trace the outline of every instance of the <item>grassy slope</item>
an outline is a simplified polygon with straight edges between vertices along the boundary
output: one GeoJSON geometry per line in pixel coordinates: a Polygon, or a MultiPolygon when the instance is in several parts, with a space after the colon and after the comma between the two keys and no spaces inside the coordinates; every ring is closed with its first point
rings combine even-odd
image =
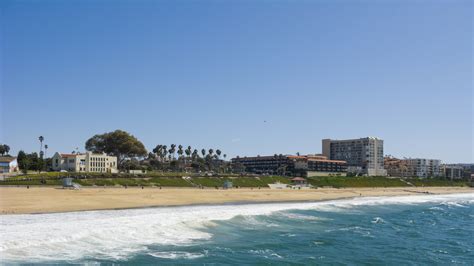
{"type": "MultiPolygon", "coordinates": [[[[145,186],[160,186],[183,187],[201,186],[210,187],[222,187],[226,179],[232,181],[233,186],[248,187],[267,187],[267,184],[276,182],[289,183],[289,177],[269,176],[254,177],[238,176],[200,177],[184,173],[153,173],[146,174],[146,176],[137,176],[122,174],[118,175],[93,173],[88,175],[87,179],[75,179],[75,182],[84,186],[145,186]],[[182,179],[181,176],[191,176],[189,181],[182,179]]],[[[398,179],[391,179],[383,177],[312,177],[307,180],[312,185],[318,187],[328,186],[335,187],[406,187],[410,185],[398,179]]],[[[51,173],[33,174],[9,178],[8,181],[0,181],[0,185],[42,185],[39,180],[46,179],[46,185],[60,185],[63,183],[58,178],[65,173],[49,172],[51,173]]],[[[408,179],[409,182],[416,186],[467,186],[467,181],[452,181],[440,179],[408,179]]]]}

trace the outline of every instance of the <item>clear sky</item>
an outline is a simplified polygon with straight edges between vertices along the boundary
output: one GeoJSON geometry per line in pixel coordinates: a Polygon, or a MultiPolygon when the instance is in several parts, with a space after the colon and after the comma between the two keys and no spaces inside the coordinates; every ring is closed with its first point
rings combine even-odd
{"type": "Polygon", "coordinates": [[[0,2],[1,14],[1,112],[0,142],[9,144],[14,155],[21,149],[30,152],[39,150],[38,136],[43,135],[49,147],[48,156],[57,151],[70,153],[76,146],[83,150],[85,141],[94,134],[123,129],[138,137],[150,151],[157,144],[181,144],[199,148],[219,148],[229,156],[284,153],[320,153],[322,138],[342,139],[375,136],[384,139],[385,154],[403,157],[439,158],[446,162],[473,162],[473,1],[308,1],[244,1],[140,1],[78,0],[64,1],[4,0],[0,2]]]}

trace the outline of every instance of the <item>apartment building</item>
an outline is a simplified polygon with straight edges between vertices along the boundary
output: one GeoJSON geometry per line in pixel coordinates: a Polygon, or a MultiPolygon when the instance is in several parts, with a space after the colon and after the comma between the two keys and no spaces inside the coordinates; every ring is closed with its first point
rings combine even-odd
{"type": "Polygon", "coordinates": [[[114,173],[118,172],[117,167],[117,157],[113,156],[109,156],[104,153],[99,154],[90,152],[85,153],[67,154],[55,153],[52,159],[52,169],[56,171],[60,171],[62,170],[70,172],[85,172],[108,173],[114,173]]]}
{"type": "Polygon", "coordinates": [[[327,175],[332,174],[345,175],[347,165],[345,161],[333,160],[328,160],[327,157],[319,155],[304,155],[300,156],[288,155],[275,155],[273,156],[239,157],[233,158],[231,160],[234,165],[239,164],[245,167],[245,171],[260,174],[282,174],[295,175],[293,174],[302,175],[327,175]]]}
{"type": "Polygon", "coordinates": [[[288,169],[291,163],[287,155],[275,155],[273,156],[262,156],[244,157],[240,157],[232,158],[231,161],[234,167],[238,165],[243,166],[246,172],[261,174],[284,174],[291,169],[288,169]]]}
{"type": "Polygon", "coordinates": [[[441,160],[433,159],[414,158],[404,159],[407,163],[408,171],[408,175],[414,177],[426,178],[429,177],[439,177],[443,176],[441,164],[441,160]]]}
{"type": "Polygon", "coordinates": [[[447,179],[451,179],[452,180],[457,179],[461,179],[465,178],[465,167],[461,166],[463,165],[451,164],[446,164],[442,166],[442,172],[447,179]]]}
{"type": "Polygon", "coordinates": [[[362,174],[370,176],[386,176],[386,171],[384,168],[383,140],[373,137],[368,137],[364,138],[342,140],[322,139],[322,151],[324,156],[331,160],[339,160],[347,162],[348,171],[360,172],[362,174]]]}
{"type": "Polygon", "coordinates": [[[407,161],[403,159],[399,159],[391,156],[388,156],[384,157],[384,167],[387,172],[387,175],[391,177],[410,177],[410,174],[407,161]]]}

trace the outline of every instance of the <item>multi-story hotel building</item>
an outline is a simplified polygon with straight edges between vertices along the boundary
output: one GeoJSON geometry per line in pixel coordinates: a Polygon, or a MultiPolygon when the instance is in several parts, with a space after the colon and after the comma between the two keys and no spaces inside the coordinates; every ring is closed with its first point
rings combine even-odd
{"type": "Polygon", "coordinates": [[[322,154],[331,160],[342,160],[347,162],[348,170],[358,172],[370,176],[386,176],[386,171],[384,168],[383,140],[373,137],[369,137],[365,138],[342,140],[322,139],[322,154]]]}
{"type": "Polygon", "coordinates": [[[441,165],[441,160],[433,159],[409,158],[411,159],[404,159],[407,163],[408,170],[409,176],[415,177],[419,177],[423,178],[428,177],[439,177],[443,176],[443,173],[441,165]]]}
{"type": "Polygon", "coordinates": [[[299,156],[287,155],[275,155],[273,156],[238,157],[231,159],[233,165],[239,164],[244,167],[246,172],[261,174],[289,174],[314,175],[345,174],[347,167],[346,161],[328,160],[326,156],[310,155],[299,156]]]}
{"type": "Polygon", "coordinates": [[[85,153],[67,154],[54,153],[56,154],[52,158],[52,169],[56,171],[60,171],[62,170],[70,172],[89,172],[110,173],[114,173],[118,172],[117,167],[117,157],[113,156],[109,156],[104,153],[98,154],[90,152],[85,153]]]}

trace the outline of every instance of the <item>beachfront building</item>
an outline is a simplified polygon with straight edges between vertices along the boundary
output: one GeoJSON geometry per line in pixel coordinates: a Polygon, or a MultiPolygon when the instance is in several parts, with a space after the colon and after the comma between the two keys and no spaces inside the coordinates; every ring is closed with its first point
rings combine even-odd
{"type": "Polygon", "coordinates": [[[288,156],[284,155],[275,155],[271,156],[264,156],[244,157],[240,157],[232,158],[231,161],[233,168],[238,168],[242,167],[244,172],[254,173],[259,174],[285,174],[290,163],[288,156]]]}
{"type": "Polygon", "coordinates": [[[422,178],[433,177],[439,177],[443,176],[441,164],[441,160],[434,159],[412,158],[407,159],[403,159],[407,162],[408,171],[408,175],[412,177],[418,177],[422,178]]]}
{"type": "Polygon", "coordinates": [[[5,156],[1,156],[3,157],[0,157],[0,173],[3,174],[7,174],[17,172],[19,171],[17,159],[16,157],[5,156]]]}
{"type": "Polygon", "coordinates": [[[85,153],[65,154],[55,153],[52,159],[52,169],[56,171],[81,172],[113,173],[118,172],[117,167],[117,157],[113,156],[109,156],[104,153],[99,154],[90,152],[85,153]]]}
{"type": "Polygon", "coordinates": [[[329,160],[326,156],[320,155],[305,155],[301,156],[288,156],[293,162],[293,168],[295,173],[299,173],[303,176],[311,177],[314,176],[346,176],[347,169],[347,165],[346,161],[340,160],[329,160]]]}
{"type": "Polygon", "coordinates": [[[370,176],[386,176],[386,171],[384,168],[383,140],[373,137],[367,137],[365,138],[341,140],[323,139],[322,142],[322,151],[324,156],[331,160],[342,160],[347,162],[348,172],[354,172],[370,176]]]}
{"type": "Polygon", "coordinates": [[[391,156],[388,156],[384,157],[384,167],[387,172],[387,175],[391,177],[401,177],[405,178],[406,177],[410,177],[410,173],[408,170],[408,164],[406,160],[400,159],[391,156]]]}
{"type": "Polygon", "coordinates": [[[328,160],[327,157],[319,155],[305,155],[301,156],[287,155],[275,155],[273,156],[239,157],[233,158],[231,159],[233,166],[241,166],[245,168],[245,172],[260,174],[270,174],[293,175],[315,176],[334,175],[345,175],[347,165],[345,161],[333,160],[328,160]]]}
{"type": "Polygon", "coordinates": [[[446,164],[442,166],[442,171],[443,173],[446,178],[451,180],[458,179],[463,179],[465,176],[465,167],[461,166],[463,165],[450,164],[446,164]]]}

